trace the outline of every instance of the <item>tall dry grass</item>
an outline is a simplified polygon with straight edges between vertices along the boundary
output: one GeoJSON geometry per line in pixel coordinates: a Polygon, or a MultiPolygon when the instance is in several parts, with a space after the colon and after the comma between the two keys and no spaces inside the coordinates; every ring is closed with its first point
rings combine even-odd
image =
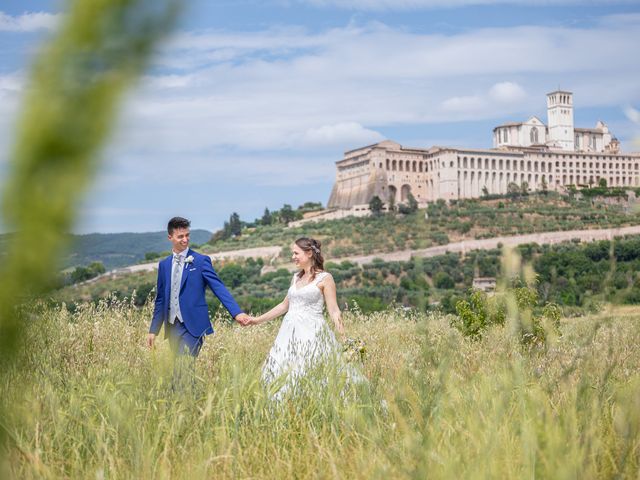
{"type": "Polygon", "coordinates": [[[367,316],[355,313],[345,316],[348,332],[365,340],[368,351],[362,369],[370,380],[368,386],[349,390],[311,378],[304,395],[275,405],[260,383],[260,367],[276,334],[277,324],[244,329],[222,325],[208,340],[197,364],[197,380],[194,389],[172,391],[172,364],[166,344],[152,353],[142,346],[151,311],[119,302],[104,302],[69,315],[64,309],[33,309],[19,368],[12,368],[3,379],[3,401],[10,415],[5,426],[12,437],[6,448],[14,478],[378,478],[638,478],[640,465],[640,310],[630,310],[563,322],[563,335],[545,349],[525,350],[506,328],[492,328],[480,342],[465,339],[441,316],[415,316],[393,311],[367,316]]]}

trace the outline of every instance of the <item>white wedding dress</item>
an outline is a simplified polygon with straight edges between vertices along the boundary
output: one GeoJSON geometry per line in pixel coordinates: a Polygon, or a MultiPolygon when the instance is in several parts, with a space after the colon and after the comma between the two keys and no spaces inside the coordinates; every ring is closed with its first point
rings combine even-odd
{"type": "MultiPolygon", "coordinates": [[[[321,272],[316,275],[314,280],[308,284],[300,287],[296,286],[297,274],[293,278],[288,293],[289,307],[268,357],[263,367],[263,379],[268,386],[278,380],[282,381],[282,385],[275,394],[275,398],[280,398],[284,393],[297,386],[297,380],[310,370],[321,366],[325,363],[336,365],[342,369],[347,366],[342,357],[342,349],[335,336],[325,320],[323,313],[324,301],[323,294],[318,285],[329,273],[321,272]]],[[[353,377],[352,368],[348,368],[349,377],[353,377]]],[[[363,378],[358,373],[356,377],[363,378]]]]}

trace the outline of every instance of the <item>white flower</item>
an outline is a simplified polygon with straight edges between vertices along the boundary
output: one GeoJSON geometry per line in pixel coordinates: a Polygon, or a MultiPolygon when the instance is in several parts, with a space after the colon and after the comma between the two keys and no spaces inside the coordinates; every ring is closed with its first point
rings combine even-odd
{"type": "Polygon", "coordinates": [[[190,254],[187,258],[186,256],[185,263],[189,264],[187,263],[193,263],[194,259],[195,258],[191,255],[190,254]]]}

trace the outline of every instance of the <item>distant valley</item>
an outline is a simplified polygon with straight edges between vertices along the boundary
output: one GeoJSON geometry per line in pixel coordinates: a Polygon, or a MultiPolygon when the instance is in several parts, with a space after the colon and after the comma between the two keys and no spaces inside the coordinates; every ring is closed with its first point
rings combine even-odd
{"type": "MultiPolygon", "coordinates": [[[[145,254],[149,252],[163,252],[168,251],[170,247],[165,231],[157,232],[133,233],[97,233],[82,235],[72,235],[68,254],[64,256],[63,267],[66,268],[87,265],[93,262],[102,262],[107,270],[137,263],[145,258],[145,254]]],[[[198,245],[210,240],[212,233],[206,230],[191,230],[191,244],[198,245]]],[[[0,252],[4,252],[11,234],[2,234],[0,238],[0,252]]]]}

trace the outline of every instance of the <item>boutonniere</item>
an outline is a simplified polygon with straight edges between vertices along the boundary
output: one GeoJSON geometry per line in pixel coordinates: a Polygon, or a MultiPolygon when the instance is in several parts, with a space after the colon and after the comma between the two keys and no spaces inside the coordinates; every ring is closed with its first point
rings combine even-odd
{"type": "Polygon", "coordinates": [[[194,259],[195,258],[191,255],[190,255],[185,258],[185,263],[187,264],[189,264],[193,263],[194,259]]]}

